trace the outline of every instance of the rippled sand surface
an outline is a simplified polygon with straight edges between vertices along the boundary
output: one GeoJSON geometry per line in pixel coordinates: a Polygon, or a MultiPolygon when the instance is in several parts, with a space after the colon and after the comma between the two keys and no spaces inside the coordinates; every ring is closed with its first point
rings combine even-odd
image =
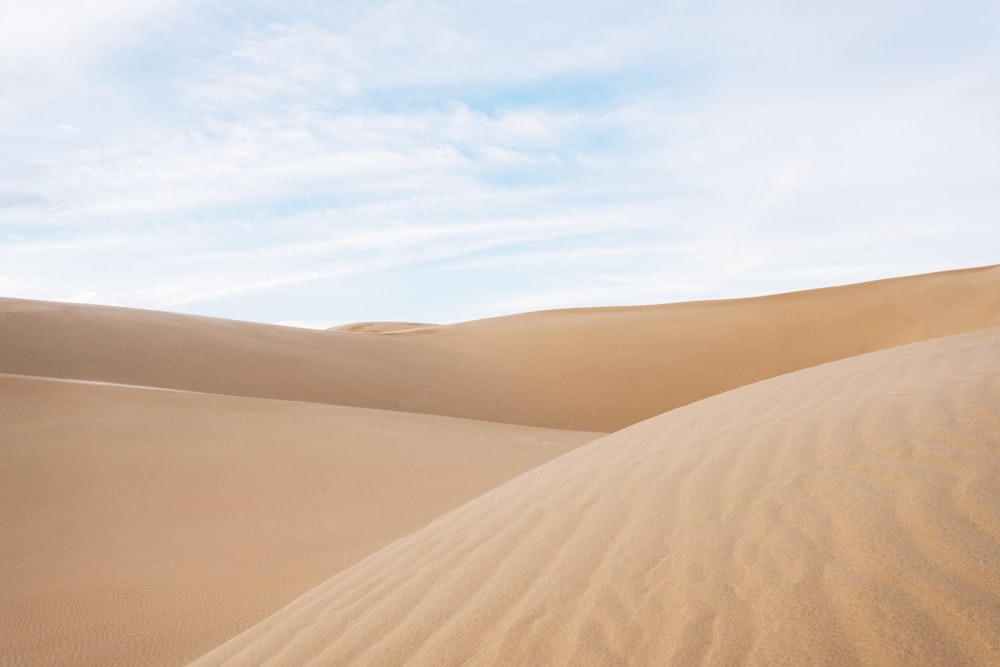
{"type": "Polygon", "coordinates": [[[681,408],[596,441],[499,487],[324,583],[266,621],[202,658],[196,665],[458,665],[465,664],[574,665],[819,664],[946,665],[1000,664],[1000,328],[878,352],[764,381],[681,408]]]}
{"type": "Polygon", "coordinates": [[[122,308],[0,299],[0,663],[19,665],[183,665],[202,656],[200,664],[341,665],[1000,664],[1000,445],[1000,265],[749,299],[539,312],[461,323],[363,322],[317,331],[122,308]]]}

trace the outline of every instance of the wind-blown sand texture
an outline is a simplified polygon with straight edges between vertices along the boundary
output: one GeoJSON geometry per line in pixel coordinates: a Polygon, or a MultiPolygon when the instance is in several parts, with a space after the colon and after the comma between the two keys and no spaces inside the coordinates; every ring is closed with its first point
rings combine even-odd
{"type": "Polygon", "coordinates": [[[0,299],[0,372],[398,410],[578,430],[613,431],[678,406],[755,381],[848,356],[1000,324],[1000,265],[758,298],[625,308],[600,308],[541,312],[377,335],[315,331],[137,310],[0,299]]]}
{"type": "Polygon", "coordinates": [[[449,325],[373,321],[316,331],[121,308],[0,299],[0,665],[179,665],[205,654],[198,664],[503,664],[630,665],[697,664],[997,664],[1000,654],[1000,265],[751,299],[635,307],[548,311],[449,325]]]}
{"type": "Polygon", "coordinates": [[[209,654],[195,665],[680,665],[713,664],[794,665],[819,664],[924,665],[1000,665],[1000,328],[870,354],[775,378],[692,404],[596,441],[501,486],[329,580],[267,620],[209,654]]]}

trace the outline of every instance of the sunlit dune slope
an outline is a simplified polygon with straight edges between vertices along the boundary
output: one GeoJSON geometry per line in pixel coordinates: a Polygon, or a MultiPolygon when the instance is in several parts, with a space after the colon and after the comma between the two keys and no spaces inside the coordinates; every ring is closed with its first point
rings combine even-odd
{"type": "Polygon", "coordinates": [[[382,546],[522,472],[596,437],[589,434],[376,410],[88,384],[0,375],[0,663],[7,665],[181,665],[245,629],[306,590],[382,546]]]}
{"type": "Polygon", "coordinates": [[[737,665],[1000,665],[1000,328],[871,353],[775,378],[686,406],[601,439],[523,475],[447,515],[322,584],[275,615],[207,655],[196,665],[737,665]]]}
{"type": "Polygon", "coordinates": [[[1000,265],[751,299],[687,303],[658,306],[548,311],[444,326],[362,335],[356,332],[314,331],[136,310],[13,300],[0,300],[0,371],[28,375],[73,378],[399,410],[572,429],[611,431],[698,399],[768,377],[844,357],[930,338],[1000,325],[1000,265]]]}

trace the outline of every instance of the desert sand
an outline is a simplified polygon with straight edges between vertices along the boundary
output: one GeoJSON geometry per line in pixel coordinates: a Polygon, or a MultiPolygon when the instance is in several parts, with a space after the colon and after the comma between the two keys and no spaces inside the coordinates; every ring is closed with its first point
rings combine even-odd
{"type": "Polygon", "coordinates": [[[377,410],[0,375],[0,536],[1,645],[3,661],[45,665],[182,664],[217,645],[341,569],[506,480],[597,436],[593,434],[377,410]]]}
{"type": "Polygon", "coordinates": [[[499,664],[531,665],[854,664],[939,665],[1000,664],[1000,332],[999,328],[866,355],[771,379],[689,405],[598,440],[503,485],[327,581],[264,622],[209,654],[195,665],[422,665],[499,664]]]}
{"type": "Polygon", "coordinates": [[[547,311],[448,325],[401,322],[355,323],[318,331],[102,306],[0,298],[0,663],[32,665],[300,665],[997,664],[1000,652],[1000,265],[756,298],[636,307],[547,311]]]}
{"type": "Polygon", "coordinates": [[[423,323],[401,322],[360,322],[336,326],[326,329],[330,331],[345,333],[362,333],[366,334],[377,333],[386,333],[384,334],[411,332],[419,330],[425,331],[439,327],[439,325],[423,323]]]}
{"type": "Polygon", "coordinates": [[[422,326],[390,334],[377,324],[375,336],[355,332],[317,331],[127,309],[0,299],[0,372],[386,409],[567,429],[610,432],[699,399],[786,372],[866,352],[1000,324],[1000,265],[757,298],[624,308],[598,308],[539,312],[436,327],[422,326]]]}

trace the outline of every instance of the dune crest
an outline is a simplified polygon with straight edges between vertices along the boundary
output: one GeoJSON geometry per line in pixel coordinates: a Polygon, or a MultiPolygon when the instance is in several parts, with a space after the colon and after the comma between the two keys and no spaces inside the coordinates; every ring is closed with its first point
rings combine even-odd
{"type": "Polygon", "coordinates": [[[359,322],[331,327],[325,331],[344,333],[375,334],[396,334],[420,332],[429,332],[438,329],[440,325],[424,323],[402,322],[359,322]]]}
{"type": "Polygon", "coordinates": [[[817,664],[947,665],[1000,664],[1000,328],[867,354],[763,381],[683,407],[596,441],[525,474],[389,546],[309,592],[278,613],[200,659],[194,665],[471,665],[516,664],[572,665],[817,664]]]}
{"type": "Polygon", "coordinates": [[[0,372],[181,389],[213,393],[357,406],[587,431],[612,431],[716,393],[809,366],[888,347],[1000,325],[1000,265],[756,298],[624,308],[599,308],[541,312],[377,335],[307,330],[138,310],[0,299],[0,372]]]}

